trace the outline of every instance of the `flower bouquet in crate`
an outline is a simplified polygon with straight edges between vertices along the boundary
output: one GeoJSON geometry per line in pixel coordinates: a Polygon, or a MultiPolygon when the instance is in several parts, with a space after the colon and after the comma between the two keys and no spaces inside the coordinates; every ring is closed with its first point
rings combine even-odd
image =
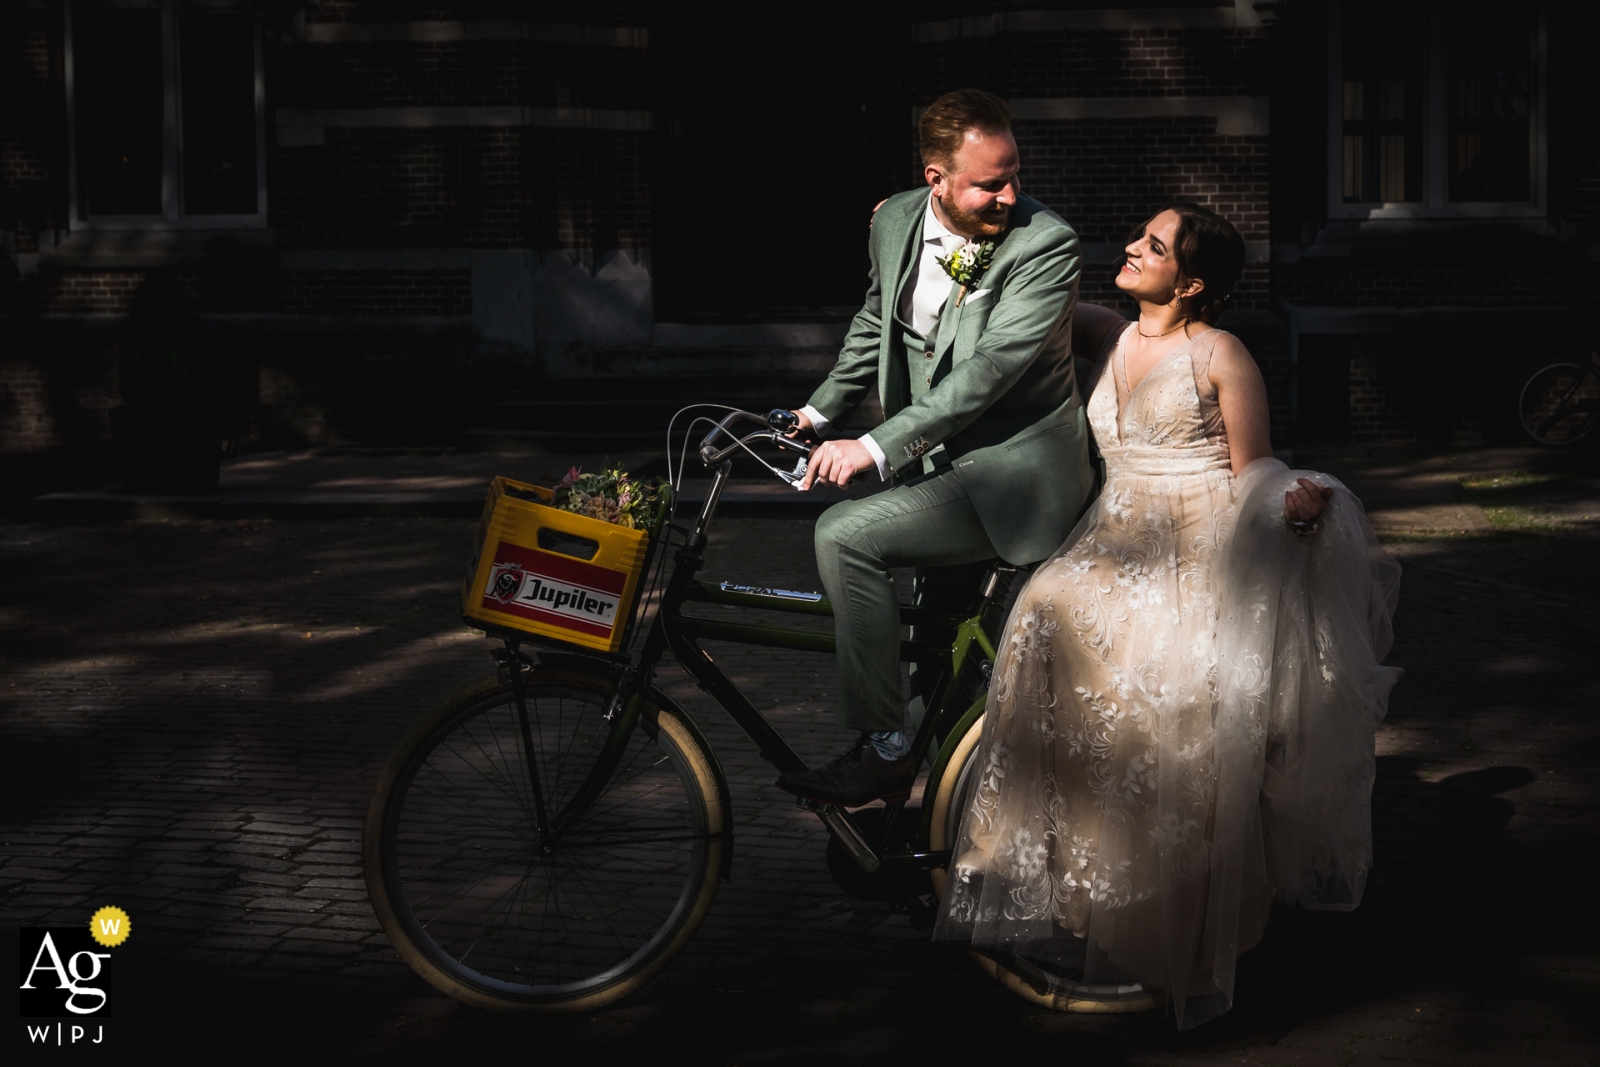
{"type": "Polygon", "coordinates": [[[500,635],[525,634],[610,653],[620,648],[635,611],[639,585],[656,534],[670,509],[671,488],[663,483],[638,480],[619,468],[585,473],[575,466],[554,489],[497,476],[491,484],[463,588],[463,615],[469,625],[500,635]]]}

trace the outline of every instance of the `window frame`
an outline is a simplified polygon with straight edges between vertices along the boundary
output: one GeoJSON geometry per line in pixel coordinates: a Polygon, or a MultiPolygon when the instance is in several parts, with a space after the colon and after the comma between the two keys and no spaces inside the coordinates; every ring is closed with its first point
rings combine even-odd
{"type": "Polygon", "coordinates": [[[1329,218],[1363,220],[1447,218],[1542,218],[1548,216],[1548,139],[1547,135],[1548,49],[1548,25],[1546,3],[1540,0],[1534,5],[1533,84],[1529,130],[1530,199],[1526,201],[1450,201],[1448,195],[1449,122],[1445,46],[1445,0],[1429,0],[1424,83],[1422,201],[1346,203],[1343,199],[1343,0],[1330,0],[1328,7],[1328,59],[1326,92],[1327,166],[1327,206],[1329,218]]]}
{"type": "Polygon", "coordinates": [[[183,214],[183,185],[182,113],[177,34],[178,11],[185,9],[231,10],[253,13],[249,5],[238,0],[69,0],[64,5],[63,69],[67,124],[69,227],[70,231],[189,230],[264,230],[268,224],[265,87],[262,26],[252,17],[257,209],[254,213],[191,215],[183,214]],[[79,182],[73,22],[74,7],[91,6],[160,11],[161,23],[163,89],[161,210],[160,214],[83,216],[79,182]]]}

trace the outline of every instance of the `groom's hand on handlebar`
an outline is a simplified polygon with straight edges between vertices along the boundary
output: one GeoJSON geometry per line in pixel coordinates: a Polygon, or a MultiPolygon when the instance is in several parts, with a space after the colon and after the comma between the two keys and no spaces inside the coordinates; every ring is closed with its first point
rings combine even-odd
{"type": "Polygon", "coordinates": [[[812,450],[805,478],[801,485],[801,490],[810,490],[815,483],[830,484],[843,488],[856,476],[870,470],[876,470],[876,462],[865,446],[853,439],[841,439],[823,442],[812,450]]]}

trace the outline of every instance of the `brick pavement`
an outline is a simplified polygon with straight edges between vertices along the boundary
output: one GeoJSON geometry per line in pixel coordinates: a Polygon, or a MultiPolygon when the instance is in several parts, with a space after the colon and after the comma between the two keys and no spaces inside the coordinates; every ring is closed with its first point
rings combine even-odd
{"type": "MultiPolygon", "coordinates": [[[[633,998],[589,1017],[483,1016],[435,995],[400,963],[371,918],[359,869],[359,825],[369,786],[391,742],[418,710],[486,670],[488,642],[455,624],[458,570],[472,524],[462,519],[0,524],[0,752],[0,923],[81,922],[95,906],[116,902],[134,916],[142,998],[119,1025],[155,1033],[173,1010],[160,991],[176,990],[197,1034],[248,1031],[253,1046],[385,1055],[564,1050],[599,1062],[680,1048],[690,1063],[872,1062],[971,1049],[1137,1063],[1363,1064],[1386,1060],[1485,1067],[1598,1061],[1596,932],[1583,860],[1597,838],[1594,653],[1600,613],[1541,595],[1541,587],[1450,569],[1450,538],[1423,539],[1428,561],[1406,574],[1393,661],[1407,668],[1382,735],[1374,812],[1378,861],[1364,906],[1346,915],[1279,909],[1264,944],[1242,958],[1236,1010],[1184,1036],[1159,1019],[1056,1016],[1016,999],[882,905],[848,900],[827,879],[821,828],[793,808],[724,716],[680,675],[664,683],[707,729],[731,778],[739,836],[735,867],[699,937],[662,978],[633,998]]],[[[727,648],[717,657],[807,756],[824,756],[841,741],[825,714],[834,680],[827,658],[727,648]]],[[[717,528],[709,574],[814,586],[808,521],[726,517],[717,528]]]]}

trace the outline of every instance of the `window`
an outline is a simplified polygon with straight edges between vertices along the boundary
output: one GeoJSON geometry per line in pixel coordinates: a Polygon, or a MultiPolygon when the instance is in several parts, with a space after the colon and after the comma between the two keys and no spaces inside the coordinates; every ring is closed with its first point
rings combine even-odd
{"type": "Polygon", "coordinates": [[[1371,33],[1377,5],[1354,3],[1347,5],[1342,47],[1342,198],[1344,203],[1422,201],[1422,166],[1425,64],[1418,61],[1425,53],[1427,14],[1425,3],[1391,4],[1381,22],[1383,33],[1371,33]]]}
{"type": "Polygon", "coordinates": [[[75,3],[68,6],[66,85],[70,131],[72,224],[74,229],[176,227],[203,228],[253,227],[265,225],[264,98],[259,32],[249,12],[224,5],[151,0],[141,3],[75,3]]]}
{"type": "Polygon", "coordinates": [[[1543,4],[1509,0],[1488,8],[1445,3],[1441,0],[1347,0],[1330,4],[1329,151],[1330,214],[1345,218],[1543,215],[1545,202],[1543,81],[1545,46],[1543,4]]]}
{"type": "Polygon", "coordinates": [[[1512,17],[1503,36],[1469,31],[1465,24],[1447,26],[1448,144],[1449,199],[1458,202],[1529,201],[1531,185],[1530,139],[1534,77],[1529,27],[1512,17]]]}

